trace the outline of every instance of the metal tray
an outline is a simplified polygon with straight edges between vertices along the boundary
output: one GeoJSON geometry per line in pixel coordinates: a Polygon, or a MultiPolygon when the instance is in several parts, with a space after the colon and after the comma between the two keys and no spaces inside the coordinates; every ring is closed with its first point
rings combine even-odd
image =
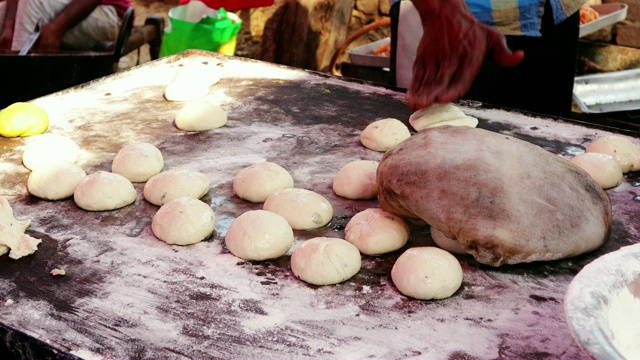
{"type": "Polygon", "coordinates": [[[600,14],[600,18],[580,26],[579,36],[582,37],[597,31],[607,26],[623,20],[627,17],[628,5],[620,3],[609,3],[611,4],[593,5],[591,7],[600,14]]]}
{"type": "Polygon", "coordinates": [[[640,108],[640,69],[618,71],[580,76],[576,77],[574,83],[573,96],[576,103],[582,111],[589,113],[601,113],[636,110],[640,108]]]}
{"type": "Polygon", "coordinates": [[[350,59],[351,63],[358,65],[374,67],[387,68],[390,66],[390,57],[386,56],[381,56],[373,54],[374,50],[383,45],[390,42],[390,38],[388,37],[383,39],[364,45],[357,47],[353,49],[348,52],[350,59]]]}

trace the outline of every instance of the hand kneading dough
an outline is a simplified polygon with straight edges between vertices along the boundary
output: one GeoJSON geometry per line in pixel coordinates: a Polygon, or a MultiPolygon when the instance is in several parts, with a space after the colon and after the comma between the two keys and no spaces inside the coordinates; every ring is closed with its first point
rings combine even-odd
{"type": "Polygon", "coordinates": [[[23,163],[28,169],[33,170],[43,164],[49,163],[58,160],[62,160],[74,163],[77,161],[79,154],[79,149],[76,143],[72,140],[63,136],[54,134],[45,134],[32,137],[33,142],[28,145],[24,151],[22,159],[23,163]]]}
{"type": "Polygon", "coordinates": [[[75,189],[86,177],[85,171],[77,165],[67,161],[58,160],[53,162],[40,166],[33,170],[29,176],[27,184],[28,191],[33,195],[40,198],[50,200],[58,200],[67,198],[73,195],[75,189]]]}
{"type": "Polygon", "coordinates": [[[291,267],[292,271],[296,277],[310,284],[317,285],[330,285],[339,283],[347,280],[357,274],[361,266],[361,257],[360,253],[356,247],[350,243],[344,240],[336,238],[319,237],[311,239],[305,241],[296,247],[291,256],[291,267]]]}
{"type": "Polygon", "coordinates": [[[629,139],[618,136],[605,136],[596,140],[586,148],[586,153],[600,153],[610,155],[619,163],[623,173],[640,170],[640,147],[629,139]]]}
{"type": "Polygon", "coordinates": [[[351,243],[357,247],[361,253],[368,255],[379,255],[394,251],[399,249],[407,243],[409,237],[410,231],[409,227],[403,219],[378,208],[371,208],[355,214],[347,224],[345,230],[345,240],[351,243]]]}
{"type": "Polygon", "coordinates": [[[410,116],[409,121],[410,125],[417,131],[419,131],[434,126],[434,125],[442,122],[446,122],[467,117],[459,108],[449,102],[448,104],[434,104],[426,108],[421,109],[415,112],[410,116]]]}
{"type": "Polygon", "coordinates": [[[230,252],[240,258],[247,260],[259,260],[274,259],[286,254],[293,244],[294,238],[293,231],[284,217],[272,212],[261,210],[252,210],[244,213],[234,220],[229,227],[225,237],[225,242],[230,252]]]}
{"type": "Polygon", "coordinates": [[[388,118],[373,122],[364,129],[360,136],[360,140],[363,145],[369,149],[376,151],[385,152],[393,148],[403,141],[411,136],[410,132],[406,125],[399,120],[392,118],[388,118]]]}
{"type": "Polygon", "coordinates": [[[436,227],[431,226],[430,231],[431,236],[434,242],[441,248],[451,253],[458,254],[468,254],[457,241],[448,237],[443,233],[435,228],[436,227]]]}
{"type": "Polygon", "coordinates": [[[463,277],[462,269],[457,259],[452,255],[446,251],[435,247],[417,247],[406,250],[396,261],[391,272],[391,277],[394,284],[399,291],[403,294],[410,297],[422,300],[439,299],[443,299],[451,296],[458,290],[462,283],[463,277]]]}
{"type": "Polygon", "coordinates": [[[132,203],[136,200],[137,194],[131,182],[121,175],[103,171],[99,171],[86,177],[74,190],[74,202],[81,208],[88,211],[104,211],[117,209],[128,205],[132,203]]]}
{"type": "Polygon", "coordinates": [[[172,200],[182,197],[189,197],[198,199],[207,194],[210,188],[210,180],[206,175],[200,172],[187,169],[178,168],[180,169],[171,169],[160,173],[150,178],[146,183],[143,190],[144,198],[149,202],[157,206],[161,206],[172,200]]]}
{"type": "Polygon", "coordinates": [[[268,197],[264,203],[263,209],[283,216],[294,230],[307,230],[319,228],[329,223],[333,216],[333,208],[329,201],[319,194],[309,190],[296,188],[291,188],[278,191],[268,197]]]}
{"type": "Polygon", "coordinates": [[[622,182],[623,174],[621,166],[612,156],[593,152],[594,153],[584,153],[576,156],[569,160],[570,162],[585,170],[603,189],[607,189],[617,186],[622,182]]]}
{"type": "Polygon", "coordinates": [[[181,197],[173,200],[163,205],[153,217],[151,226],[154,234],[157,238],[164,241],[169,244],[180,245],[188,245],[197,243],[205,239],[212,234],[215,228],[215,216],[214,212],[209,205],[199,200],[187,197],[181,197]]]}
{"type": "Polygon", "coordinates": [[[342,197],[350,199],[371,199],[377,197],[376,173],[379,162],[366,160],[358,160],[349,163],[340,169],[333,180],[333,189],[336,194],[342,197]]]}
{"type": "Polygon", "coordinates": [[[605,191],[585,172],[566,160],[536,145],[505,135],[475,128],[446,126],[423,130],[384,155],[378,168],[377,179],[379,188],[378,196],[382,209],[407,219],[421,219],[441,231],[448,237],[456,239],[465,250],[481,263],[495,266],[525,262],[560,259],[588,252],[602,245],[608,237],[612,218],[611,202],[605,191]]]}
{"type": "Polygon", "coordinates": [[[145,182],[153,176],[159,173],[162,169],[164,165],[163,157],[159,149],[152,144],[148,143],[129,143],[122,147],[115,157],[112,163],[112,172],[122,175],[132,182],[145,182]]]}
{"type": "Polygon", "coordinates": [[[208,102],[193,102],[185,105],[177,114],[175,120],[176,127],[185,131],[203,131],[215,129],[224,126],[227,122],[227,114],[219,105],[208,102]]]}
{"type": "Polygon", "coordinates": [[[233,181],[233,188],[236,195],[242,199],[256,203],[265,201],[269,196],[277,191],[294,187],[294,180],[288,171],[279,165],[272,162],[262,162],[250,166],[239,171],[233,181]]]}

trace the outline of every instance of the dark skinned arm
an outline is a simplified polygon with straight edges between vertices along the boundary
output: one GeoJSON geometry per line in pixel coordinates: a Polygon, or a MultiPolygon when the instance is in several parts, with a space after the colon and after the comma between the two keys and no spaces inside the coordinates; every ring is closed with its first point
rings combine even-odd
{"type": "Polygon", "coordinates": [[[424,33],[419,43],[413,68],[413,79],[406,96],[409,107],[413,110],[425,108],[435,103],[448,103],[458,100],[468,91],[479,72],[486,55],[490,54],[498,65],[506,67],[514,67],[523,60],[525,54],[521,51],[511,52],[507,46],[504,36],[498,31],[478,22],[469,10],[464,0],[412,0],[423,22],[424,33]]]}
{"type": "Polygon", "coordinates": [[[18,0],[6,0],[6,10],[3,29],[0,29],[2,31],[2,35],[0,37],[0,50],[10,50],[12,42],[14,31],[15,22],[18,0]]]}
{"type": "Polygon", "coordinates": [[[83,20],[100,5],[101,0],[72,0],[53,20],[43,25],[40,35],[36,44],[36,49],[43,51],[57,51],[61,49],[63,35],[70,29],[83,20]]]}

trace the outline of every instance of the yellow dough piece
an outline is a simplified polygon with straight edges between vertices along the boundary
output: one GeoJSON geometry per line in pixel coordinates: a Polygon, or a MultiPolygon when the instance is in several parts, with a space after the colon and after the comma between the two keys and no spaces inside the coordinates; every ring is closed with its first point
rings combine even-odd
{"type": "Polygon", "coordinates": [[[47,130],[49,125],[49,118],[47,112],[41,107],[33,103],[21,102],[17,102],[5,108],[0,114],[0,135],[7,137],[31,136],[41,134],[47,130]]]}

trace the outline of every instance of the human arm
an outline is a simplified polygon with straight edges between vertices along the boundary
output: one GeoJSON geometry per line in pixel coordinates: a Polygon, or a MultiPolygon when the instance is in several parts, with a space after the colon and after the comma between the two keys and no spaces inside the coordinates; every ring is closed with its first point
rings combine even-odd
{"type": "Polygon", "coordinates": [[[42,26],[38,40],[36,44],[36,49],[43,51],[55,51],[60,50],[62,43],[62,39],[65,33],[84,19],[101,4],[101,0],[72,0],[54,19],[42,26]]]}
{"type": "Polygon", "coordinates": [[[2,34],[0,37],[0,50],[9,50],[11,47],[13,38],[15,22],[18,0],[6,0],[6,10],[4,22],[4,26],[2,30],[2,34]]]}
{"type": "Polygon", "coordinates": [[[446,103],[458,100],[468,91],[479,72],[486,55],[490,53],[498,65],[509,67],[517,66],[523,59],[525,54],[521,51],[511,52],[507,46],[503,34],[478,22],[468,9],[465,0],[414,0],[413,4],[420,15],[424,30],[423,35],[419,43],[413,68],[413,78],[406,96],[410,109],[415,110],[427,107],[435,103],[446,103]]]}

